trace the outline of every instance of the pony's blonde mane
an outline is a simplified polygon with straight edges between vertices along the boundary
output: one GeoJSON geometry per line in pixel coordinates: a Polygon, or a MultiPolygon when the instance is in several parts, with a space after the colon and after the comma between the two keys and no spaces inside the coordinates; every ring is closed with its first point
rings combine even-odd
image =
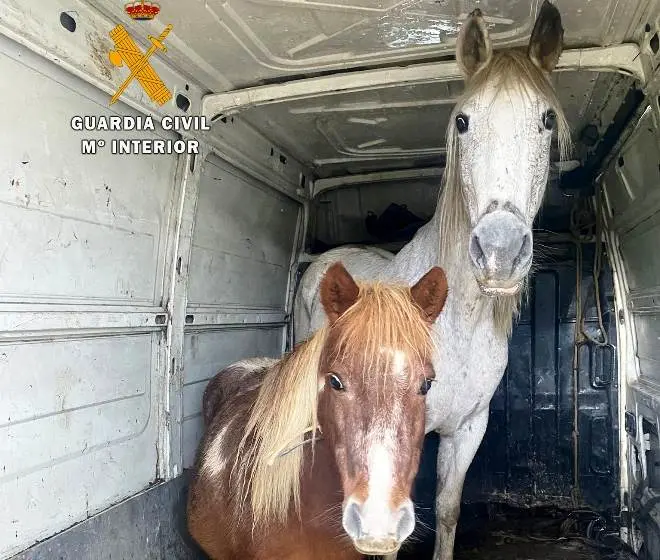
{"type": "Polygon", "coordinates": [[[361,284],[357,301],[331,326],[325,326],[283,358],[267,373],[249,417],[244,435],[239,446],[234,470],[237,474],[237,493],[243,507],[244,502],[249,501],[254,527],[261,524],[285,521],[292,505],[300,512],[300,477],[303,464],[305,436],[310,437],[312,449],[318,426],[317,407],[321,379],[320,367],[322,360],[334,358],[327,353],[326,343],[331,339],[334,352],[362,360],[366,376],[384,376],[390,369],[391,353],[382,351],[383,347],[405,352],[409,360],[429,360],[432,354],[433,344],[429,324],[423,319],[422,312],[412,300],[410,287],[377,283],[361,284]]]}
{"type": "MultiPolygon", "coordinates": [[[[559,101],[550,80],[530,59],[524,50],[512,49],[494,53],[490,62],[469,79],[464,92],[455,105],[447,131],[447,157],[438,204],[438,217],[440,225],[440,262],[447,268],[459,266],[462,255],[458,251],[467,251],[467,245],[465,240],[469,234],[470,228],[469,218],[460,177],[457,144],[457,131],[455,125],[455,116],[461,110],[463,102],[488,86],[495,86],[497,90],[496,95],[505,92],[518,91],[525,95],[533,92],[547,100],[549,107],[556,111],[557,135],[560,159],[565,160],[570,150],[571,142],[570,129],[559,101]]],[[[521,300],[527,296],[527,279],[523,288],[517,296],[499,296],[493,299],[485,296],[479,299],[485,308],[492,301],[492,310],[496,329],[507,336],[511,335],[513,320],[519,315],[521,300]]]]}

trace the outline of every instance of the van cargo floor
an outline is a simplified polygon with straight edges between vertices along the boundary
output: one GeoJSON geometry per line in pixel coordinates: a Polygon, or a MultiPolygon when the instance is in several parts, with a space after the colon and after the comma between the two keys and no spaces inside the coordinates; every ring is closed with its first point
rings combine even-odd
{"type": "Polygon", "coordinates": [[[520,542],[510,542],[508,537],[504,537],[500,540],[483,543],[482,545],[470,547],[466,546],[456,551],[455,560],[472,560],[488,558],[490,560],[603,560],[625,559],[629,557],[608,552],[604,554],[585,544],[572,542],[540,543],[529,542],[522,538],[520,542]]]}
{"type": "MultiPolygon", "coordinates": [[[[478,504],[474,505],[464,505],[457,534],[454,560],[636,560],[636,556],[619,539],[614,526],[609,525],[600,514],[587,510],[564,511],[553,508],[515,508],[498,504],[478,504]]],[[[399,555],[399,560],[431,560],[434,533],[429,530],[420,530],[417,535],[417,542],[408,546],[399,555]]],[[[429,524],[425,518],[423,524],[429,524]]]]}

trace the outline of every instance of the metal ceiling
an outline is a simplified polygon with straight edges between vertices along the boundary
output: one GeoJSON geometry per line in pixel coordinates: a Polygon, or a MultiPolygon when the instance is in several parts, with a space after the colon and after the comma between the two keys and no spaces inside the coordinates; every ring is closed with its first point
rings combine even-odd
{"type": "MultiPolygon", "coordinates": [[[[165,24],[173,24],[166,58],[211,93],[231,92],[257,86],[277,88],[280,84],[333,73],[326,90],[296,97],[285,96],[272,103],[245,107],[240,116],[313,169],[318,177],[441,164],[446,126],[453,101],[463,88],[460,80],[398,82],[383,85],[377,72],[370,87],[333,93],[334,75],[352,72],[397,65],[402,66],[452,60],[457,33],[466,15],[477,6],[485,13],[496,46],[526,45],[541,1],[513,0],[188,0],[184,2],[161,0],[161,16],[146,25],[150,33],[157,34],[165,24]]],[[[657,25],[658,7],[655,0],[556,0],[564,24],[567,58],[573,49],[604,47],[626,43],[642,43],[657,25]]],[[[574,56],[554,78],[576,140],[585,126],[592,123],[602,135],[634,79],[610,71],[584,71],[574,56]]],[[[140,34],[145,34],[145,22],[135,23],[125,15],[123,0],[98,0],[92,4],[129,28],[141,27],[140,34]]],[[[617,60],[606,52],[608,70],[634,62],[617,60]]],[[[578,158],[587,154],[587,147],[578,145],[578,158]]]]}

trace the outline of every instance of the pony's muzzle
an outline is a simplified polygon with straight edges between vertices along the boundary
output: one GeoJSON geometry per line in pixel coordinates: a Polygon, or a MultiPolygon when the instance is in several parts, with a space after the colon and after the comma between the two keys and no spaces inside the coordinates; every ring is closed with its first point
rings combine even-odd
{"type": "Polygon", "coordinates": [[[517,215],[507,210],[497,210],[483,216],[476,225],[472,231],[468,250],[478,283],[484,292],[494,295],[513,293],[517,292],[522,281],[530,269],[533,251],[532,231],[517,215]]]}
{"type": "Polygon", "coordinates": [[[415,516],[412,502],[407,500],[395,510],[388,508],[378,508],[366,503],[361,504],[351,497],[345,506],[342,521],[345,531],[352,539],[357,550],[361,553],[367,555],[386,555],[397,551],[405,539],[412,534],[415,524],[415,516]]]}

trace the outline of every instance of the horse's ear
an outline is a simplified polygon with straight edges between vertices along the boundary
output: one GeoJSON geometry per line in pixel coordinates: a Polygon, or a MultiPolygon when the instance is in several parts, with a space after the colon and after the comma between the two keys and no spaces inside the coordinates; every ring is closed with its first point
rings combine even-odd
{"type": "Polygon", "coordinates": [[[465,79],[468,79],[489,62],[492,57],[493,50],[492,45],[482,13],[480,9],[476,8],[469,14],[468,18],[464,23],[458,35],[456,49],[456,59],[459,67],[465,79]]]}
{"type": "Polygon", "coordinates": [[[448,291],[448,284],[445,272],[441,267],[432,267],[411,289],[411,295],[413,300],[422,310],[429,323],[434,323],[444,307],[448,291]]]}
{"type": "Polygon", "coordinates": [[[530,40],[528,51],[528,56],[539,68],[548,73],[552,72],[555,68],[561,55],[563,48],[563,43],[564,31],[561,20],[561,16],[557,8],[547,0],[544,0],[537,18],[530,40]]]}
{"type": "Polygon", "coordinates": [[[342,263],[338,262],[328,268],[320,284],[320,299],[326,314],[331,324],[335,322],[342,314],[356,302],[359,294],[359,288],[352,277],[345,268],[342,263]]]}

